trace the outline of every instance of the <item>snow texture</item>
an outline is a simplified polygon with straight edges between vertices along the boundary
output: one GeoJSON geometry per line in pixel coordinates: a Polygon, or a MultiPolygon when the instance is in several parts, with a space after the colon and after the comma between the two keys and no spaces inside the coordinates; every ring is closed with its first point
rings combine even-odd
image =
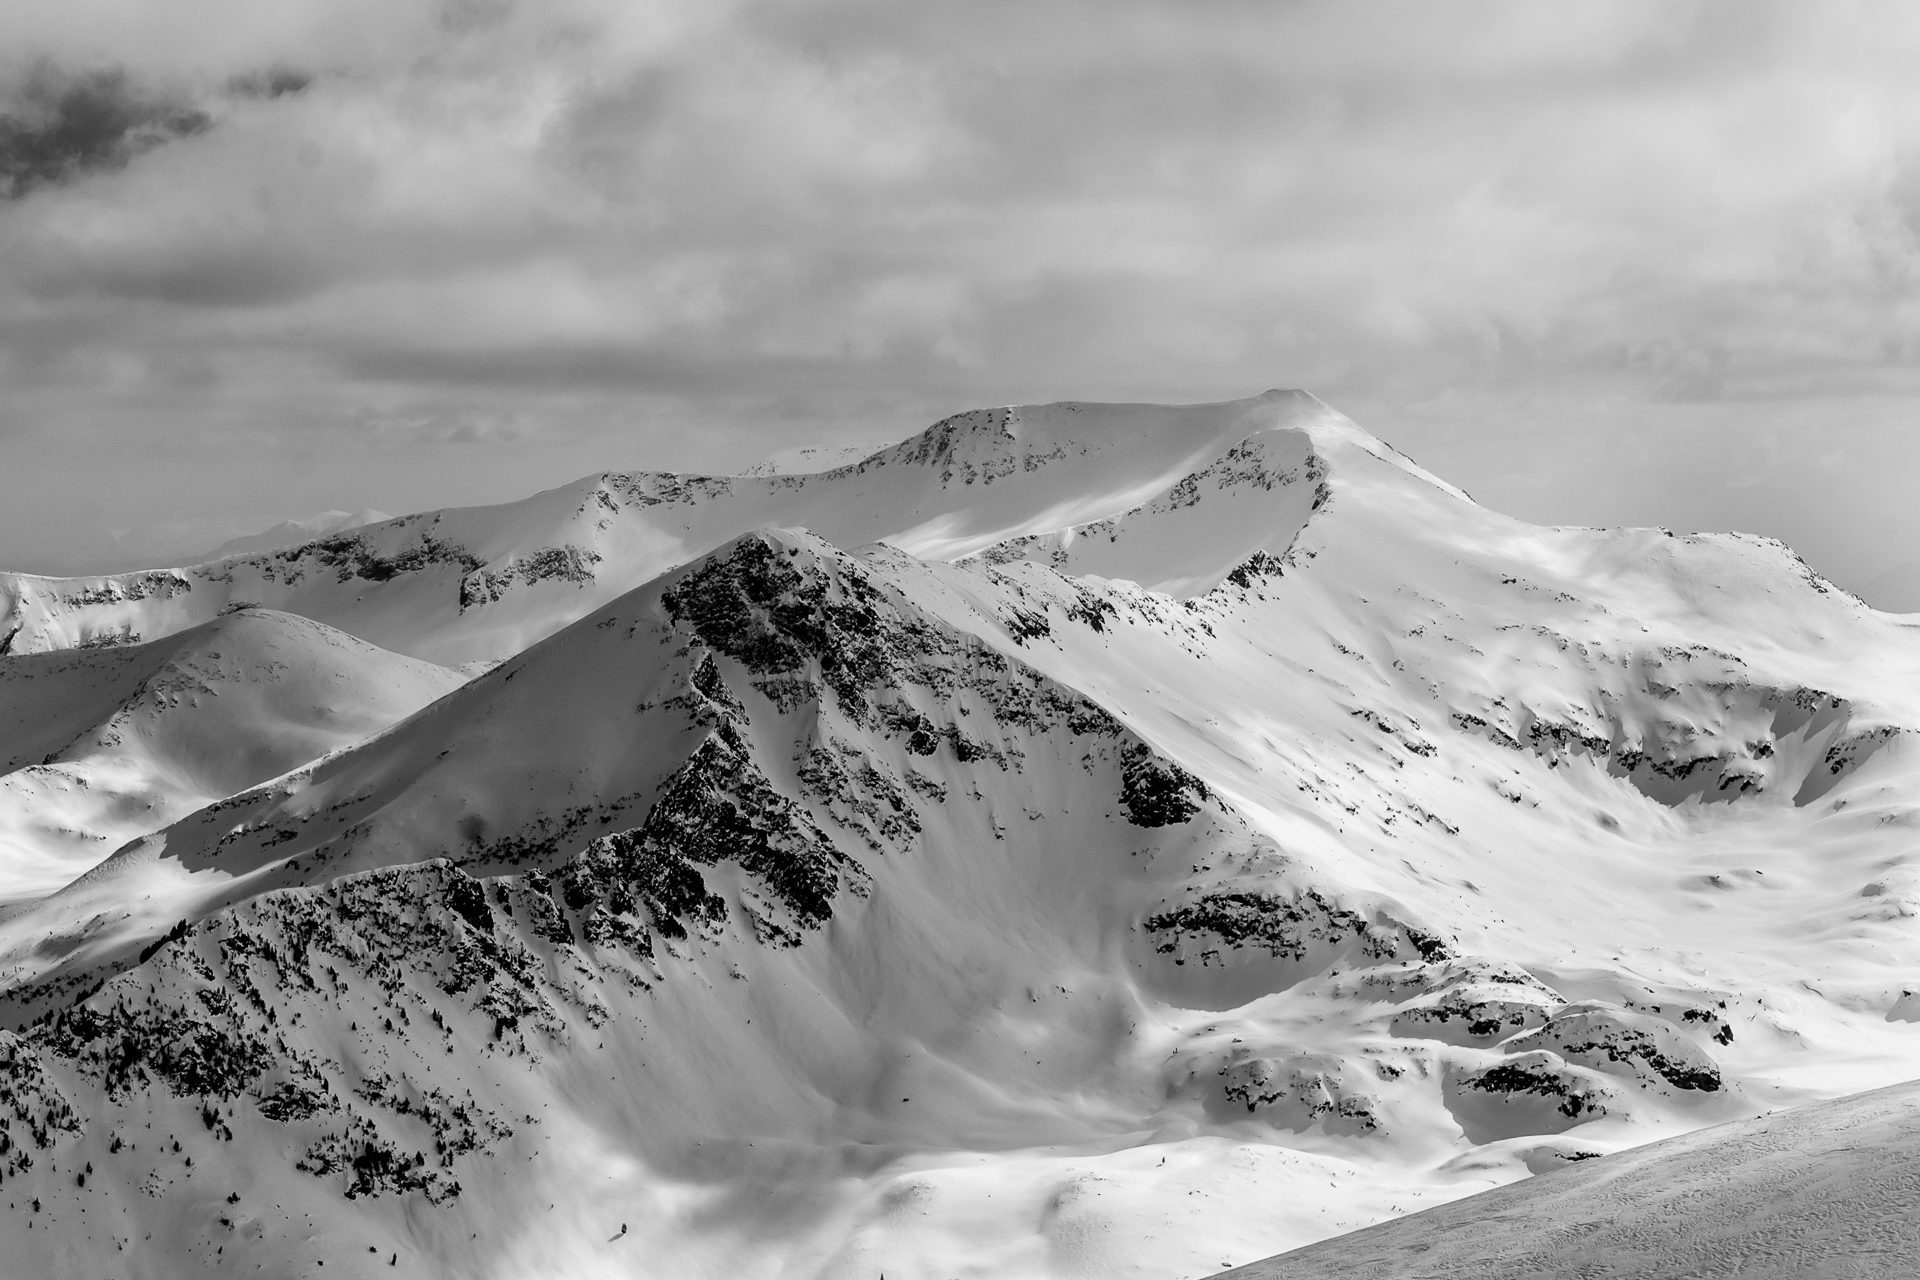
{"type": "Polygon", "coordinates": [[[1388,1280],[1469,1276],[1477,1280],[1600,1280],[1735,1275],[1756,1280],[1798,1280],[1803,1277],[1870,1280],[1911,1273],[1920,1262],[1920,1086],[1904,1085],[1741,1121],[1596,1159],[1222,1274],[1221,1280],[1388,1280]]]}

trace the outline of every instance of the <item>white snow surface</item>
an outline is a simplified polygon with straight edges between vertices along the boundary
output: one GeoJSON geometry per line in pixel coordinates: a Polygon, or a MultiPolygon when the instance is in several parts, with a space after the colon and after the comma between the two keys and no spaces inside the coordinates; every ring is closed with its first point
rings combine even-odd
{"type": "Polygon", "coordinates": [[[149,643],[125,647],[57,651],[0,659],[0,903],[42,896],[69,882],[123,843],[165,827],[178,818],[384,728],[465,682],[452,670],[390,653],[303,617],[259,609],[238,612],[149,643]]]}
{"type": "Polygon", "coordinates": [[[1462,1276],[1482,1280],[1677,1280],[1683,1277],[1736,1275],[1745,1280],[1880,1280],[1920,1269],[1920,1086],[1908,1084],[1710,1128],[1461,1200],[1223,1274],[1239,1280],[1405,1280],[1462,1276]]]}
{"type": "Polygon", "coordinates": [[[848,444],[831,446],[807,446],[783,449],[746,468],[738,474],[750,477],[815,474],[858,462],[881,451],[873,445],[848,444]]]}
{"type": "MultiPolygon", "coordinates": [[[[0,917],[0,1205],[0,1272],[196,1275],[213,1268],[446,1276],[1197,1277],[1607,1152],[1920,1075],[1917,621],[1877,613],[1760,537],[1532,527],[1483,509],[1307,395],[1279,392],[1218,406],[1031,406],[961,415],[855,465],[800,477],[598,476],[514,505],[412,516],[288,553],[95,581],[6,578],[13,667],[144,654],[233,599],[262,600],[413,658],[494,664],[447,693],[421,662],[409,697],[369,698],[358,744],[329,744],[140,833],[67,886],[0,917]]],[[[129,703],[130,673],[61,696],[76,733],[129,703]]]]}

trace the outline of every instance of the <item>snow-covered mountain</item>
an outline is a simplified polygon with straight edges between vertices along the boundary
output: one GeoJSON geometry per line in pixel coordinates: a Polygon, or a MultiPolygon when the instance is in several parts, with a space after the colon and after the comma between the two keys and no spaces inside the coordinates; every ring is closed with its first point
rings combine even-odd
{"type": "MultiPolygon", "coordinates": [[[[1838,591],[1777,542],[1741,536],[1535,528],[1487,511],[1308,396],[1277,393],[1206,407],[1055,405],[966,413],[849,467],[792,477],[598,476],[511,506],[423,514],[274,555],[88,582],[8,578],[14,668],[148,655],[209,610],[255,596],[416,658],[505,658],[453,690],[426,676],[364,716],[364,741],[218,782],[232,792],[146,829],[71,884],[0,918],[0,1136],[0,1258],[16,1269],[194,1274],[216,1266],[394,1275],[1195,1276],[1650,1139],[1920,1075],[1914,750],[1920,695],[1916,628],[1838,591]]],[[[78,727],[130,703],[100,675],[99,706],[62,694],[78,727]]]]}
{"type": "Polygon", "coordinates": [[[384,728],[464,682],[455,671],[390,653],[307,619],[263,609],[246,609],[145,644],[21,655],[0,661],[0,903],[45,894],[65,884],[130,839],[152,833],[186,814],[384,728]]]}
{"type": "Polygon", "coordinates": [[[1146,586],[1177,591],[1204,590],[1253,550],[1271,541],[1284,548],[1314,492],[1307,424],[1335,431],[1339,416],[1302,393],[1275,392],[1253,400],[1140,413],[1128,406],[1056,405],[963,413],[861,462],[818,474],[723,477],[605,472],[512,504],[409,515],[270,553],[242,555],[191,567],[76,580],[0,573],[0,643],[19,653],[159,638],[243,602],[303,614],[391,650],[448,664],[507,657],[641,583],[758,527],[804,527],[842,547],[884,540],[918,556],[944,560],[1026,537],[1037,554],[1069,541],[1141,544],[1131,529],[1157,511],[1195,541],[1196,563],[1169,562],[1170,578],[1134,575],[1146,586]],[[1213,530],[1233,496],[1263,498],[1248,527],[1213,530]],[[1204,490],[1221,498],[1203,508],[1193,500],[1204,490]]]}

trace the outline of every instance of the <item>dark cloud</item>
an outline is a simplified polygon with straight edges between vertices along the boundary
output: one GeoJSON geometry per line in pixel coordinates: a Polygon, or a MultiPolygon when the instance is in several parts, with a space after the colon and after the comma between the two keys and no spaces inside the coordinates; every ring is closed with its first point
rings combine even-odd
{"type": "MultiPolygon", "coordinates": [[[[288,253],[257,252],[249,254],[236,253],[184,255],[150,263],[104,263],[95,269],[63,277],[58,283],[67,294],[87,289],[107,296],[196,308],[253,307],[292,302],[308,295],[323,284],[327,277],[312,263],[288,253]]],[[[60,294],[49,289],[45,296],[56,297],[60,294]]]]}
{"type": "Polygon", "coordinates": [[[39,186],[67,181],[93,171],[121,168],[140,153],[171,140],[205,132],[213,123],[209,114],[176,97],[136,86],[124,70],[66,71],[44,62],[35,65],[0,113],[0,196],[16,200],[39,186]]]}
{"type": "Polygon", "coordinates": [[[311,86],[312,78],[308,73],[290,67],[276,67],[261,71],[248,72],[229,78],[228,91],[243,97],[272,99],[299,93],[311,86]]]}

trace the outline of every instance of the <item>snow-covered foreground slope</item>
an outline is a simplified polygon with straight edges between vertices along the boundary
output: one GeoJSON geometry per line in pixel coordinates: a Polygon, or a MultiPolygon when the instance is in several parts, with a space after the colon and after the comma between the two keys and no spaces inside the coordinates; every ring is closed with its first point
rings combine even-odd
{"type": "Polygon", "coordinates": [[[42,895],[69,881],[127,840],[153,832],[194,810],[381,730],[462,683],[457,672],[384,651],[304,618],[266,610],[245,610],[144,645],[17,656],[0,662],[0,903],[42,895]]]}
{"type": "MultiPolygon", "coordinates": [[[[1913,727],[1920,725],[1914,629],[1834,590],[1781,546],[1758,539],[1533,528],[1487,512],[1316,403],[1272,395],[1220,407],[1054,406],[964,416],[833,479],[838,542],[782,528],[742,535],[642,586],[578,585],[578,619],[380,734],[185,815],[0,923],[2,1117],[0,1270],[195,1275],[209,1267],[471,1276],[1196,1276],[1578,1160],[1782,1105],[1920,1077],[1913,727]],[[893,541],[859,546],[866,515],[893,541]]],[[[420,616],[415,647],[436,652],[467,625],[455,612],[420,616]]],[[[751,513],[724,497],[700,539],[751,513]]]]}
{"type": "Polygon", "coordinates": [[[1143,516],[1164,514],[1194,554],[1137,580],[1170,590],[1205,589],[1252,551],[1283,549],[1310,509],[1318,476],[1307,426],[1338,432],[1344,420],[1309,395],[1276,391],[1250,400],[1177,408],[1068,404],[976,411],[948,419],[907,441],[826,473],[712,477],[643,472],[599,474],[516,503],[405,516],[275,552],[237,556],[187,568],[73,580],[0,573],[0,654],[158,638],[242,602],[300,613],[397,652],[451,664],[506,657],[641,583],[750,530],[767,526],[802,526],[844,547],[885,539],[919,556],[945,559],[1023,536],[1056,548],[1080,535],[1083,549],[1110,539],[1138,547],[1143,516]]]}
{"type": "Polygon", "coordinates": [[[1230,1272],[1238,1280],[1404,1280],[1458,1276],[1484,1280],[1677,1280],[1681,1277],[1737,1275],[1746,1280],[1874,1280],[1920,1272],[1920,1086],[1904,1085],[1704,1130],[1470,1198],[1230,1272]]]}

